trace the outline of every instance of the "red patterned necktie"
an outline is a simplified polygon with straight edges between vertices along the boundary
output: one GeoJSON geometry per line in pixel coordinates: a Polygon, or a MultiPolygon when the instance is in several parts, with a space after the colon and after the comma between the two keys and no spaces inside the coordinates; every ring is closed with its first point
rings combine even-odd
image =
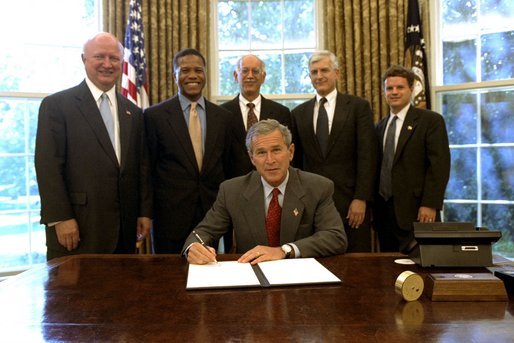
{"type": "Polygon", "coordinates": [[[255,106],[256,105],[250,102],[247,105],[249,109],[248,111],[247,120],[247,132],[257,121],[258,123],[258,120],[254,111],[255,106]]]}
{"type": "Polygon", "coordinates": [[[274,188],[272,192],[272,198],[269,205],[266,220],[266,229],[268,238],[269,246],[274,247],[280,246],[280,232],[281,212],[282,210],[279,203],[278,198],[280,191],[278,188],[274,188]]]}

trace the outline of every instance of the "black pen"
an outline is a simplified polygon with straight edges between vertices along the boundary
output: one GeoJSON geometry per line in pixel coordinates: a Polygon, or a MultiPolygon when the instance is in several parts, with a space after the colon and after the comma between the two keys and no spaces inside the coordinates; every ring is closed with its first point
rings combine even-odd
{"type": "MultiPolygon", "coordinates": [[[[208,247],[200,236],[193,230],[192,232],[196,238],[198,242],[210,252],[209,248],[208,247]]],[[[217,262],[216,257],[215,259],[214,257],[214,262],[218,263],[217,262]]]]}

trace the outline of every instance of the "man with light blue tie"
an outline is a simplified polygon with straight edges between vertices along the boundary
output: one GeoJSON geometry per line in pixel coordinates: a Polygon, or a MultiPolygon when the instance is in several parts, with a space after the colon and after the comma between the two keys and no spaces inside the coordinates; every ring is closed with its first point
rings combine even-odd
{"type": "Polygon", "coordinates": [[[107,33],[99,33],[85,43],[82,56],[86,74],[85,80],[77,86],[49,96],[43,100],[40,107],[35,152],[35,164],[41,200],[41,223],[46,225],[47,259],[73,254],[92,253],[134,253],[137,238],[142,238],[149,234],[151,222],[151,210],[148,162],[143,119],[140,109],[118,93],[115,85],[121,74],[121,63],[123,59],[123,47],[114,35],[107,33]]]}

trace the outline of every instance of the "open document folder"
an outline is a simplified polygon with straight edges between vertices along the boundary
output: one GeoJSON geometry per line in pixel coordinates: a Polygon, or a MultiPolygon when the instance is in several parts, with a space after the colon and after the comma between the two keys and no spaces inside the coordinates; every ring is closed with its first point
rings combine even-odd
{"type": "Polygon", "coordinates": [[[262,262],[253,266],[249,263],[240,263],[236,261],[232,261],[212,263],[205,265],[200,265],[190,264],[189,267],[186,289],[236,288],[243,287],[265,287],[287,285],[316,284],[325,283],[339,283],[342,281],[326,268],[313,258],[300,258],[296,259],[288,259],[262,262]]]}

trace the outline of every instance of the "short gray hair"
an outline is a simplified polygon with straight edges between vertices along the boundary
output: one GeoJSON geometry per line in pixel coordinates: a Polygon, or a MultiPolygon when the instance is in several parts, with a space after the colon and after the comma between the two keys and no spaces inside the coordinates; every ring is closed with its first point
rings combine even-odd
{"type": "Polygon", "coordinates": [[[320,51],[315,51],[312,55],[309,60],[309,67],[314,63],[328,57],[329,58],[332,69],[339,69],[339,66],[336,55],[330,51],[326,50],[318,50],[320,51]]]}
{"type": "Polygon", "coordinates": [[[291,146],[292,140],[292,135],[290,131],[287,126],[280,124],[277,120],[273,119],[267,119],[256,122],[248,131],[246,138],[246,146],[248,151],[252,153],[252,146],[253,140],[256,136],[269,134],[278,129],[282,135],[282,136],[287,147],[291,146]]]}

